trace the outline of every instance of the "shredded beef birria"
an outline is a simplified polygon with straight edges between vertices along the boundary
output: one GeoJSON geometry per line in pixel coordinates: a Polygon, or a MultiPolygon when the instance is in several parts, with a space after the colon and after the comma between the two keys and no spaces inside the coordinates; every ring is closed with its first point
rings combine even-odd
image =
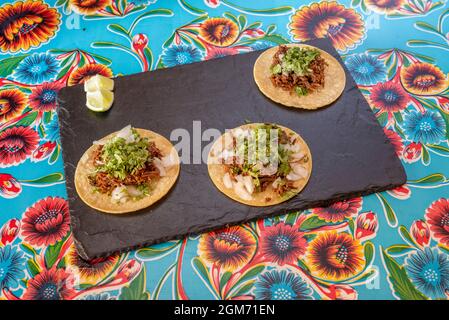
{"type": "MultiPolygon", "coordinates": [[[[327,64],[323,58],[318,55],[310,64],[311,73],[307,75],[302,76],[298,76],[294,73],[284,74],[275,74],[271,75],[271,80],[274,86],[282,88],[284,90],[294,93],[296,87],[298,86],[304,88],[309,92],[323,87],[324,85],[325,76],[324,71],[327,64]]],[[[284,45],[280,45],[278,50],[273,57],[273,61],[271,67],[281,63],[281,57],[285,55],[288,50],[288,47],[284,45]]]]}
{"type": "MultiPolygon", "coordinates": [[[[239,172],[243,171],[243,164],[238,161],[237,157],[232,157],[232,163],[226,163],[223,159],[222,163],[225,167],[225,172],[228,172],[233,177],[235,171],[239,171],[239,172]]],[[[279,177],[278,173],[268,176],[260,176],[259,179],[260,185],[257,192],[263,192],[279,177]]],[[[284,184],[280,184],[273,190],[280,195],[281,195],[290,190],[294,187],[294,183],[290,181],[286,181],[284,184]]],[[[279,144],[287,144],[289,141],[288,135],[282,129],[279,139],[279,144]]],[[[236,138],[233,137],[233,142],[234,148],[237,144],[236,138]]]]}
{"type": "MultiPolygon", "coordinates": [[[[159,170],[152,164],[147,162],[146,166],[132,174],[128,175],[125,179],[116,178],[105,172],[97,172],[88,177],[91,185],[98,189],[99,192],[109,194],[117,187],[124,185],[136,185],[149,184],[153,180],[159,178],[159,170]]],[[[94,151],[93,156],[93,166],[98,167],[102,162],[102,158],[101,158],[103,146],[99,145],[94,151]]],[[[156,146],[154,142],[150,142],[148,149],[150,155],[150,159],[162,157],[162,153],[156,146]]]]}

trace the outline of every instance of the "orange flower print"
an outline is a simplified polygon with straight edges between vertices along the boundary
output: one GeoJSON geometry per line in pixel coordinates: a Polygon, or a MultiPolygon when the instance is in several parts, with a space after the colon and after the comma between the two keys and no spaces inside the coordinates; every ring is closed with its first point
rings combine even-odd
{"type": "Polygon", "coordinates": [[[210,18],[202,23],[200,29],[199,34],[202,39],[208,43],[220,47],[225,47],[230,45],[234,43],[237,39],[239,35],[239,29],[237,25],[232,21],[228,19],[224,18],[210,18]]]}
{"type": "Polygon", "coordinates": [[[346,279],[358,273],[362,270],[364,262],[362,246],[359,241],[355,240],[347,233],[339,233],[333,231],[320,233],[309,245],[308,250],[306,255],[307,263],[313,275],[323,279],[332,280],[339,280],[346,279]]]}
{"type": "Polygon", "coordinates": [[[211,263],[219,266],[226,270],[235,270],[248,263],[255,253],[256,245],[256,241],[251,232],[240,226],[235,226],[215,231],[202,235],[199,241],[199,255],[207,261],[211,263]]]}
{"type": "Polygon", "coordinates": [[[429,63],[424,63],[418,62],[401,69],[401,81],[406,90],[413,94],[422,95],[430,95],[437,94],[445,90],[449,86],[449,82],[448,78],[438,67],[433,65],[429,63]]]}
{"type": "Polygon", "coordinates": [[[289,27],[294,40],[301,41],[327,37],[331,40],[335,48],[342,51],[353,47],[360,42],[364,35],[365,28],[362,18],[355,10],[346,8],[342,5],[334,1],[330,2],[324,1],[318,3],[314,3],[309,6],[304,6],[297,11],[292,17],[289,27]]]}
{"type": "Polygon", "coordinates": [[[20,1],[0,7],[0,47],[3,52],[16,52],[20,50],[27,50],[33,47],[36,47],[52,38],[55,34],[58,28],[60,21],[60,15],[56,9],[50,7],[41,1],[36,1],[28,0],[26,1],[20,1]]]}
{"type": "Polygon", "coordinates": [[[26,95],[22,92],[17,89],[9,89],[0,91],[0,121],[6,121],[17,116],[22,112],[26,105],[27,101],[26,95]]]}
{"type": "Polygon", "coordinates": [[[403,0],[364,0],[366,5],[371,9],[374,11],[381,13],[390,13],[394,12],[401,7],[406,2],[403,0]]]}
{"type": "Polygon", "coordinates": [[[70,4],[73,9],[77,12],[81,14],[89,15],[90,14],[94,14],[99,10],[103,9],[107,6],[111,4],[111,0],[70,0],[70,4]]]}
{"type": "Polygon", "coordinates": [[[98,74],[107,77],[112,77],[112,72],[107,66],[100,64],[87,64],[75,70],[70,76],[68,81],[68,85],[71,86],[82,83],[91,77],[98,74]]]}

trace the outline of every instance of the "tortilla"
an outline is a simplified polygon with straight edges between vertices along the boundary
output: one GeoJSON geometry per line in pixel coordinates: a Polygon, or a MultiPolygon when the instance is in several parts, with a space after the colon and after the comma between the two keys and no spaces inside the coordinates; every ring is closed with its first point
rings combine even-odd
{"type": "MultiPolygon", "coordinates": [[[[230,198],[236,201],[247,205],[259,207],[270,206],[281,203],[290,199],[299,193],[307,184],[310,178],[312,170],[312,158],[310,150],[305,141],[295,132],[288,128],[278,125],[277,126],[286,132],[289,136],[294,135],[296,136],[297,140],[296,144],[300,145],[300,149],[309,160],[303,164],[308,173],[306,178],[296,180],[294,184],[294,188],[281,196],[272,189],[274,188],[270,185],[262,192],[255,192],[252,194],[253,200],[244,200],[237,195],[233,188],[228,188],[224,185],[223,178],[225,172],[225,165],[218,163],[218,155],[223,149],[224,140],[230,137],[231,129],[217,139],[212,146],[208,156],[208,170],[210,178],[218,190],[230,198]]],[[[237,128],[246,129],[255,128],[263,123],[252,123],[243,125],[237,128]]]]}
{"type": "MultiPolygon", "coordinates": [[[[94,187],[88,182],[88,175],[94,171],[94,166],[91,156],[97,146],[93,145],[85,152],[79,161],[76,168],[74,181],[76,190],[80,198],[89,206],[97,210],[108,213],[116,214],[120,214],[132,212],[148,207],[158,201],[167,194],[174,185],[178,177],[180,170],[180,162],[178,154],[169,140],[158,134],[149,130],[141,129],[136,129],[142,138],[147,137],[149,141],[153,141],[160,150],[164,156],[171,154],[174,164],[166,168],[166,176],[160,177],[154,189],[150,191],[149,195],[137,200],[130,199],[124,203],[117,203],[112,200],[110,195],[105,194],[95,191],[94,187]]],[[[99,140],[100,143],[108,141],[115,136],[118,132],[114,132],[99,140]]]]}
{"type": "Polygon", "coordinates": [[[315,47],[302,44],[287,44],[288,47],[307,47],[319,50],[322,58],[326,61],[327,65],[325,71],[325,80],[324,87],[313,91],[303,96],[298,95],[274,86],[270,78],[271,74],[271,66],[273,57],[279,47],[273,47],[263,52],[258,58],[255,63],[253,71],[255,81],[261,92],[270,99],[285,106],[306,109],[317,109],[328,105],[335,101],[342,93],[345,87],[346,80],[346,76],[343,68],[337,60],[327,52],[315,47]]]}

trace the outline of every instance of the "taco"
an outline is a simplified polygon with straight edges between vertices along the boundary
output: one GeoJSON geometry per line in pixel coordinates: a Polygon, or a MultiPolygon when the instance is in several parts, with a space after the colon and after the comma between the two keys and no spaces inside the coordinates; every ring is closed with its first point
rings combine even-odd
{"type": "Polygon", "coordinates": [[[295,132],[285,127],[273,124],[252,123],[244,125],[228,131],[217,140],[211,148],[208,158],[208,169],[211,180],[220,191],[234,200],[252,206],[268,206],[278,204],[291,198],[300,192],[306,185],[310,177],[312,169],[312,159],[310,151],[304,140],[295,132]]]}
{"type": "Polygon", "coordinates": [[[318,48],[302,44],[289,44],[271,48],[263,52],[256,61],[253,70],[256,83],[263,94],[272,100],[286,106],[307,109],[316,109],[330,104],[336,100],[342,93],[345,87],[346,77],[344,70],[338,61],[328,53],[318,48]]]}
{"type": "Polygon", "coordinates": [[[180,170],[179,157],[172,144],[163,136],[148,130],[132,128],[130,125],[95,142],[92,146],[85,152],[79,161],[75,173],[75,187],[78,194],[85,203],[96,210],[109,213],[118,214],[137,211],[153,204],[166,195],[176,182],[180,170]]]}

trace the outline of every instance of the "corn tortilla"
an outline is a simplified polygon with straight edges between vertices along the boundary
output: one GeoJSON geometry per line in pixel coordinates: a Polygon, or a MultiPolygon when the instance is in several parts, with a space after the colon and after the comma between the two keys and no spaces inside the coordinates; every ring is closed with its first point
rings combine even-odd
{"type": "Polygon", "coordinates": [[[312,110],[326,106],[335,101],[342,93],[345,87],[346,81],[346,76],[343,68],[337,60],[327,52],[315,47],[302,44],[288,44],[287,47],[307,47],[319,50],[322,58],[326,61],[327,65],[325,69],[325,80],[324,87],[313,91],[306,95],[300,96],[273,85],[271,79],[271,66],[273,57],[279,47],[273,47],[263,52],[256,61],[253,69],[254,77],[256,83],[262,93],[272,100],[285,106],[312,110]]]}
{"type": "MultiPolygon", "coordinates": [[[[310,150],[306,142],[302,139],[300,135],[288,128],[278,125],[283,130],[290,136],[294,135],[297,139],[297,143],[300,147],[300,151],[302,151],[309,160],[303,164],[308,173],[306,178],[300,179],[295,181],[293,189],[281,196],[273,190],[273,188],[270,184],[265,191],[252,193],[253,200],[245,200],[239,197],[232,188],[226,188],[223,181],[223,177],[226,173],[225,169],[225,165],[218,163],[217,156],[223,149],[223,144],[226,138],[226,135],[230,135],[232,131],[228,131],[216,140],[211,149],[208,156],[208,170],[210,178],[219,191],[235,201],[251,206],[262,207],[275,205],[281,203],[290,199],[302,191],[308,182],[312,171],[312,158],[310,150]]],[[[247,124],[237,127],[244,130],[254,128],[262,124],[260,123],[253,123],[251,124],[247,124]]]]}
{"type": "MultiPolygon", "coordinates": [[[[113,201],[110,195],[104,194],[99,192],[95,192],[94,187],[88,182],[88,176],[95,170],[91,156],[98,145],[92,145],[82,156],[77,165],[75,173],[75,188],[81,200],[94,209],[104,212],[114,214],[122,214],[136,211],[150,206],[166,195],[174,185],[180,172],[180,162],[179,157],[171,142],[164,137],[152,131],[143,129],[136,129],[142,138],[147,137],[149,141],[153,141],[160,150],[163,156],[171,155],[174,161],[173,165],[166,168],[166,175],[158,180],[155,187],[150,191],[149,195],[137,200],[130,199],[124,203],[117,203],[113,201]]],[[[100,143],[108,141],[115,136],[118,132],[114,132],[99,140],[100,143]]]]}

